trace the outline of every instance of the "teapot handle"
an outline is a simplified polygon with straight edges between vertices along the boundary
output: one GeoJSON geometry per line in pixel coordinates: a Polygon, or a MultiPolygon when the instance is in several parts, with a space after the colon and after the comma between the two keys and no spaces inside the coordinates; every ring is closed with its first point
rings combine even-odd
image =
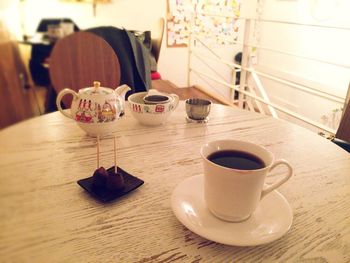
{"type": "Polygon", "coordinates": [[[59,93],[56,100],[56,105],[59,111],[65,116],[69,118],[73,119],[73,118],[71,114],[72,113],[68,113],[62,109],[61,105],[61,101],[63,97],[64,96],[68,94],[72,94],[73,96],[73,100],[74,100],[78,99],[78,95],[75,91],[66,88],[59,92],[59,93]]]}

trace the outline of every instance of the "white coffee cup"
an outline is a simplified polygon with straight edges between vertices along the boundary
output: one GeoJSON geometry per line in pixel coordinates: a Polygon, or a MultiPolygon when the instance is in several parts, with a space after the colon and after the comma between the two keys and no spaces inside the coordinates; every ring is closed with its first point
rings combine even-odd
{"type": "Polygon", "coordinates": [[[265,148],[256,144],[244,141],[234,140],[216,140],[208,143],[201,148],[201,155],[203,160],[204,174],[204,196],[208,209],[217,217],[224,220],[232,222],[239,222],[248,219],[257,207],[261,199],[269,193],[283,184],[293,175],[293,169],[287,161],[283,159],[274,161],[274,155],[265,148]],[[236,151],[246,153],[259,158],[263,163],[263,168],[251,170],[229,168],[215,163],[209,159],[213,154],[220,151],[236,151]],[[264,185],[266,176],[276,167],[282,165],[287,166],[287,173],[271,185],[264,185]]]}

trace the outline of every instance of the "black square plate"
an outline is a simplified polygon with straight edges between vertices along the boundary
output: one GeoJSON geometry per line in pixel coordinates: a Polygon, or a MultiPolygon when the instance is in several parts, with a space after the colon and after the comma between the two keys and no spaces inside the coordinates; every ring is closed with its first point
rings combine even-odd
{"type": "MultiPolygon", "coordinates": [[[[78,184],[88,192],[96,199],[102,202],[108,202],[116,199],[122,196],[123,196],[139,187],[144,183],[144,181],[134,176],[129,174],[119,167],[118,166],[117,171],[117,172],[122,174],[124,179],[125,185],[123,189],[115,191],[112,191],[106,188],[97,188],[93,187],[93,176],[77,181],[78,184]]],[[[114,166],[113,166],[106,170],[109,174],[114,172],[114,166]]]]}

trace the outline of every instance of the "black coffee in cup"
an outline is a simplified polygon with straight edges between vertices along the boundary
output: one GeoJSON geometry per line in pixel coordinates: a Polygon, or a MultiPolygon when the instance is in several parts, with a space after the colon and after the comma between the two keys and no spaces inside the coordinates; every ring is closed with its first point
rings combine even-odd
{"type": "Polygon", "coordinates": [[[169,97],[161,95],[149,95],[145,97],[144,100],[147,103],[164,103],[169,101],[169,97]]]}
{"type": "Polygon", "coordinates": [[[211,154],[207,157],[210,161],[218,165],[229,168],[241,170],[255,170],[263,168],[266,166],[264,162],[258,157],[250,153],[242,151],[234,150],[223,150],[221,151],[217,151],[211,154]]]}

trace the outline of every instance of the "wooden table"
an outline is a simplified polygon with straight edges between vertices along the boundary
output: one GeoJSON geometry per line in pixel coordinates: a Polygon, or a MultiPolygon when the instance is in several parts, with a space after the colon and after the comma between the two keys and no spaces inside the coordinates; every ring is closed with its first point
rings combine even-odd
{"type": "MultiPolygon", "coordinates": [[[[76,183],[79,179],[91,176],[96,167],[96,141],[84,134],[75,123],[57,112],[32,119],[0,131],[0,262],[248,262],[350,262],[350,155],[327,140],[301,127],[265,116],[220,105],[214,105],[207,124],[188,124],[185,119],[184,105],[182,101],[166,125],[152,128],[139,125],[127,111],[125,117],[118,124],[117,138],[119,165],[128,172],[144,180],[145,184],[134,192],[112,203],[104,204],[95,201],[76,183]],[[224,138],[248,140],[266,146],[279,158],[287,158],[295,170],[295,176],[278,190],[287,198],[294,212],[293,224],[289,232],[277,241],[257,247],[236,247],[223,245],[204,239],[188,230],[175,218],[170,205],[171,192],[185,178],[202,173],[199,149],[207,141],[224,138]]],[[[101,164],[106,167],[113,166],[113,140],[111,136],[101,142],[101,164]]]]}

